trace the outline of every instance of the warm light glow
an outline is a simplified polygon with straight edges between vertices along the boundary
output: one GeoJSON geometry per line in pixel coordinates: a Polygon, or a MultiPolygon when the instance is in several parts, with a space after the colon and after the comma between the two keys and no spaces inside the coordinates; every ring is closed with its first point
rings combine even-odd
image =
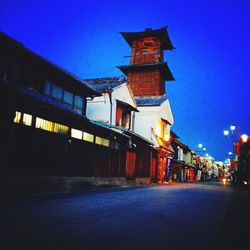
{"type": "Polygon", "coordinates": [[[245,144],[248,140],[248,135],[246,134],[242,134],[241,137],[242,140],[245,144]]]}
{"type": "Polygon", "coordinates": [[[109,147],[110,143],[110,141],[109,140],[104,138],[103,140],[103,144],[101,145],[108,147],[109,147]]]}
{"type": "Polygon", "coordinates": [[[229,131],[228,130],[224,130],[223,132],[225,136],[228,136],[229,135],[229,131]]]}
{"type": "Polygon", "coordinates": [[[156,135],[161,137],[161,122],[157,122],[155,130],[155,133],[156,135]]]}
{"type": "Polygon", "coordinates": [[[223,178],[223,183],[226,184],[226,178],[223,178]]]}
{"type": "Polygon", "coordinates": [[[202,144],[198,144],[198,147],[201,148],[202,148],[203,145],[202,144]]]}
{"type": "Polygon", "coordinates": [[[244,185],[247,185],[247,181],[243,181],[244,185]]]}
{"type": "Polygon", "coordinates": [[[21,113],[17,111],[16,110],[15,115],[14,122],[16,123],[20,123],[21,117],[21,113]]]}
{"type": "Polygon", "coordinates": [[[170,135],[169,134],[165,134],[164,139],[165,141],[169,141],[170,137],[170,135]]]}
{"type": "Polygon", "coordinates": [[[71,131],[71,137],[78,139],[82,139],[83,133],[82,131],[75,129],[72,128],[71,131]]]}
{"type": "Polygon", "coordinates": [[[42,119],[38,117],[37,116],[36,121],[35,127],[41,129],[48,131],[53,132],[53,122],[42,119]]]}
{"type": "Polygon", "coordinates": [[[64,125],[55,123],[54,126],[54,132],[62,134],[67,134],[67,133],[69,129],[70,128],[64,125]]]}
{"type": "Polygon", "coordinates": [[[235,131],[236,127],[237,126],[231,125],[230,127],[231,131],[235,131]]]}
{"type": "Polygon", "coordinates": [[[94,135],[86,132],[84,132],[83,135],[83,140],[90,142],[92,142],[93,144],[94,140],[94,135]]]}
{"type": "Polygon", "coordinates": [[[23,124],[29,126],[31,126],[32,122],[32,115],[31,115],[24,113],[23,116],[23,124]]]}

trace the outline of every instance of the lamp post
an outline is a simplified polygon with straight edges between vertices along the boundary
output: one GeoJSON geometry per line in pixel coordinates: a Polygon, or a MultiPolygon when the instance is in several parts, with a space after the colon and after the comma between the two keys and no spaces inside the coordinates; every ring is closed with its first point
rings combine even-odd
{"type": "Polygon", "coordinates": [[[195,151],[197,153],[202,153],[200,152],[205,153],[207,149],[205,148],[207,147],[203,147],[203,144],[199,143],[198,146],[195,151]]]}
{"type": "MultiPolygon", "coordinates": [[[[247,169],[245,162],[245,150],[247,142],[249,142],[249,136],[246,134],[241,134],[240,128],[239,126],[237,127],[233,125],[231,125],[229,130],[224,130],[223,133],[226,138],[234,138],[234,144],[233,142],[234,148],[234,154],[230,151],[227,155],[229,159],[230,165],[232,164],[234,166],[231,166],[232,172],[233,174],[238,173],[232,177],[234,178],[237,177],[237,182],[240,183],[244,183],[245,185],[249,184],[250,180],[249,179],[249,169],[247,169]]],[[[248,149],[249,147],[249,143],[247,147],[248,149]]]]}

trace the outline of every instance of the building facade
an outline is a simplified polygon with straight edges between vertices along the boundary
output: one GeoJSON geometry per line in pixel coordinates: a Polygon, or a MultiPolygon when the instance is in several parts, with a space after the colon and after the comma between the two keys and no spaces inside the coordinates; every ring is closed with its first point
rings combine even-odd
{"type": "Polygon", "coordinates": [[[72,186],[71,184],[82,185],[83,181],[88,181],[112,178],[119,182],[125,180],[126,162],[126,152],[129,147],[130,137],[115,130],[91,122],[86,116],[86,99],[101,95],[83,81],[60,67],[31,51],[23,45],[3,33],[0,33],[0,89],[0,113],[1,117],[0,130],[3,146],[3,155],[0,166],[1,186],[7,189],[15,188],[21,190],[21,187],[37,186],[46,187],[50,182],[56,189],[72,186]]]}
{"type": "Polygon", "coordinates": [[[167,97],[165,89],[165,81],[173,81],[174,79],[172,74],[166,62],[164,62],[164,51],[174,49],[169,37],[166,26],[163,28],[154,30],[152,29],[147,29],[142,32],[121,32],[122,35],[131,48],[131,57],[129,65],[117,67],[128,77],[128,83],[134,95],[139,112],[135,114],[135,132],[153,142],[158,152],[158,157],[155,163],[152,172],[156,171],[156,174],[158,182],[163,182],[166,177],[167,167],[170,163],[170,159],[173,153],[169,148],[170,142],[170,128],[173,123],[173,117],[169,100],[167,97]]]}

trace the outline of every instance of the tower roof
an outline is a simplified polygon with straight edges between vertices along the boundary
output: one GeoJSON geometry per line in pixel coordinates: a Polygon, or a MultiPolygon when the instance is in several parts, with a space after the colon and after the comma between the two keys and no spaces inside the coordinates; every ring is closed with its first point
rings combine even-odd
{"type": "Polygon", "coordinates": [[[167,31],[167,26],[164,27],[159,29],[152,30],[154,29],[149,28],[144,31],[140,32],[120,32],[120,33],[130,46],[131,48],[132,46],[133,41],[142,38],[149,37],[153,37],[158,38],[161,44],[162,49],[165,50],[173,50],[174,48],[171,41],[167,31]]]}
{"type": "Polygon", "coordinates": [[[117,66],[117,68],[119,68],[126,76],[129,72],[138,71],[142,71],[155,69],[159,69],[164,79],[165,80],[170,81],[174,81],[174,78],[166,62],[161,62],[163,63],[157,63],[143,64],[133,65],[117,66]]]}

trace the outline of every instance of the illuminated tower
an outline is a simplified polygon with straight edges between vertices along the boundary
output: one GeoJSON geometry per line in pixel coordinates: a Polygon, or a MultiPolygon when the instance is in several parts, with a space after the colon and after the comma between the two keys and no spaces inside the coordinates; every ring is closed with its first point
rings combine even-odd
{"type": "Polygon", "coordinates": [[[130,63],[130,65],[122,66],[117,67],[127,76],[129,84],[133,92],[134,96],[160,96],[165,94],[165,81],[170,81],[174,80],[173,76],[166,62],[164,62],[164,50],[173,50],[174,48],[170,40],[166,27],[161,28],[156,30],[148,29],[142,32],[121,32],[122,35],[132,49],[130,63]]]}

